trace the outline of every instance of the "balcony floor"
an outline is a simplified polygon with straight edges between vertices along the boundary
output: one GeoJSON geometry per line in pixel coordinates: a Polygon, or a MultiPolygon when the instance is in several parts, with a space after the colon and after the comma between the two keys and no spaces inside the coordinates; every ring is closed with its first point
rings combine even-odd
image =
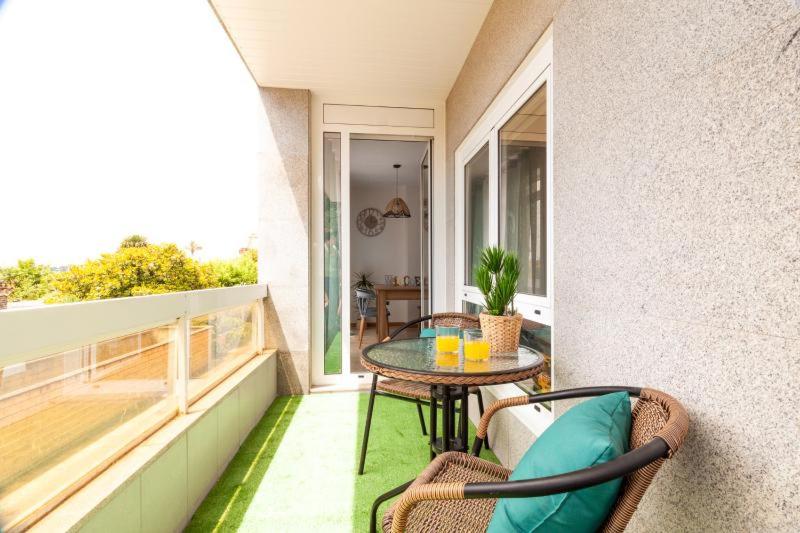
{"type": "MultiPolygon", "coordinates": [[[[376,496],[416,476],[428,463],[427,437],[422,437],[415,407],[410,403],[377,397],[364,476],[357,476],[358,457],[369,394],[352,392],[278,398],[250,434],[215,486],[192,518],[187,531],[205,532],[232,531],[368,531],[370,505],[376,496]]],[[[497,461],[490,451],[481,456],[497,461]]]]}

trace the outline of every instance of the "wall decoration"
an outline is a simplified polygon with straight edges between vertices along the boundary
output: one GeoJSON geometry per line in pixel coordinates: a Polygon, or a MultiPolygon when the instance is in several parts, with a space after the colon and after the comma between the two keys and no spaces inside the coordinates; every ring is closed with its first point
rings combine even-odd
{"type": "Polygon", "coordinates": [[[366,236],[373,237],[378,235],[383,232],[386,222],[380,211],[375,208],[366,208],[359,212],[356,222],[358,230],[366,236]]]}

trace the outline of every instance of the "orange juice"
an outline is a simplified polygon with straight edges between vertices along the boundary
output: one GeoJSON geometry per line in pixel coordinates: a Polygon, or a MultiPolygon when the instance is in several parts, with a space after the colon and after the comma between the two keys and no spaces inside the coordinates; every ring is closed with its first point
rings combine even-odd
{"type": "Polygon", "coordinates": [[[444,353],[451,353],[458,352],[459,346],[459,336],[436,336],[436,351],[444,353]]]}
{"type": "Polygon", "coordinates": [[[490,369],[488,358],[484,360],[478,361],[465,360],[464,365],[464,371],[469,373],[488,372],[490,369]]]}
{"type": "Polygon", "coordinates": [[[457,353],[446,353],[436,352],[436,362],[437,366],[444,367],[457,367],[459,364],[459,357],[457,353]]]}
{"type": "Polygon", "coordinates": [[[480,361],[488,359],[490,351],[490,347],[488,341],[482,340],[465,340],[464,347],[464,352],[465,358],[469,360],[480,361]]]}

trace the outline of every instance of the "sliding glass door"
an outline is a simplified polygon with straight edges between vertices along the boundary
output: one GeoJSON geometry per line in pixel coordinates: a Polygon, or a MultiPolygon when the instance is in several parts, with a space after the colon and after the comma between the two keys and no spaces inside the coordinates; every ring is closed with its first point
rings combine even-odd
{"type": "Polygon", "coordinates": [[[430,143],[420,163],[420,204],[419,208],[420,218],[419,228],[420,234],[420,283],[421,287],[420,302],[420,311],[422,316],[430,314],[432,298],[430,281],[432,273],[431,264],[432,238],[431,228],[432,212],[431,191],[432,187],[430,157],[431,150],[430,143]]]}
{"type": "Polygon", "coordinates": [[[343,281],[342,276],[342,224],[341,133],[324,133],[323,142],[323,272],[324,337],[323,341],[324,359],[324,375],[342,374],[342,311],[343,307],[342,294],[343,281]]]}

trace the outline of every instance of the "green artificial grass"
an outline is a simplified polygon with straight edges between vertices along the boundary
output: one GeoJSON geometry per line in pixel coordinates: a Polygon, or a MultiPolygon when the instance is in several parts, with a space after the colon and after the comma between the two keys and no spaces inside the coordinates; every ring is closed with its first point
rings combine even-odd
{"type": "MultiPolygon", "coordinates": [[[[377,396],[364,475],[357,476],[358,458],[369,394],[352,392],[303,396],[279,397],[252,431],[217,483],[196,512],[186,530],[191,532],[264,531],[294,532],[315,531],[367,532],[369,525],[369,512],[375,497],[415,477],[427,465],[429,458],[427,438],[422,436],[415,405],[377,396]]],[[[492,452],[484,451],[481,456],[497,462],[492,452]]],[[[387,502],[377,516],[380,521],[387,502]]]]}
{"type": "Polygon", "coordinates": [[[326,351],[324,355],[324,375],[331,375],[340,374],[342,371],[342,343],[341,334],[340,332],[335,335],[331,344],[326,351]]]}

